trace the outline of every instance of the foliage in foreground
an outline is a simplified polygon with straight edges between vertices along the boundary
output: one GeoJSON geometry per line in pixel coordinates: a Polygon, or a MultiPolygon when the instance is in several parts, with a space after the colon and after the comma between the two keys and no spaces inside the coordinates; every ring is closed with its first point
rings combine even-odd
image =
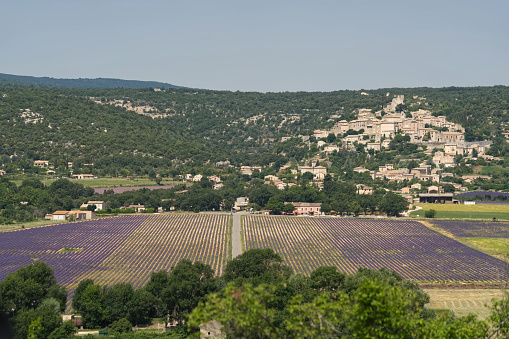
{"type": "MultiPolygon", "coordinates": [[[[289,268],[283,265],[281,257],[270,249],[258,249],[245,252],[228,263],[223,277],[214,277],[209,265],[183,260],[169,272],[154,272],[147,287],[134,290],[131,285],[123,283],[104,288],[90,280],[82,281],[75,292],[72,305],[83,317],[87,327],[107,327],[108,335],[117,338],[145,338],[164,337],[173,338],[198,337],[198,326],[211,321],[218,321],[226,335],[233,338],[293,338],[298,337],[321,338],[506,338],[509,334],[509,298],[494,302],[491,316],[485,321],[477,320],[474,315],[458,318],[451,314],[437,316],[434,311],[424,308],[430,297],[413,281],[404,280],[393,271],[385,270],[360,269],[355,274],[347,275],[332,267],[321,267],[313,271],[310,276],[292,274],[289,268]],[[154,316],[180,323],[171,333],[159,334],[131,330],[134,323],[148,322],[154,316]]],[[[76,328],[69,322],[62,323],[61,315],[64,292],[55,282],[52,270],[44,263],[38,262],[10,274],[0,284],[1,310],[8,313],[15,338],[73,338],[76,328]],[[36,291],[30,296],[26,291],[36,291]]]]}

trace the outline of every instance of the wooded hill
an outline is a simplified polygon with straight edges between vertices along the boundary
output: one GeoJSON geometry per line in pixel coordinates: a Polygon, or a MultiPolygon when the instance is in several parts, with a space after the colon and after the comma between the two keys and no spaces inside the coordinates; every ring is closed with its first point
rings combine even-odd
{"type": "Polygon", "coordinates": [[[200,165],[228,159],[233,165],[266,165],[271,162],[285,163],[289,160],[301,160],[318,151],[296,139],[281,143],[281,137],[294,137],[300,135],[311,135],[314,129],[328,129],[341,119],[351,120],[356,118],[356,110],[362,108],[378,110],[397,94],[405,95],[407,110],[428,109],[435,115],[446,115],[448,120],[462,124],[466,129],[466,141],[489,139],[500,135],[509,123],[509,86],[461,88],[399,88],[357,91],[265,93],[217,91],[188,89],[89,89],[53,88],[0,85],[0,133],[2,140],[0,154],[5,164],[10,155],[25,156],[27,160],[47,159],[58,166],[57,162],[95,163],[97,168],[107,168],[114,171],[126,167],[168,168],[176,164],[200,165]],[[113,105],[114,103],[151,107],[145,113],[164,113],[165,117],[155,119],[113,105]]]}
{"type": "Polygon", "coordinates": [[[70,79],[63,79],[47,77],[43,77],[23,76],[0,73],[0,84],[11,84],[35,86],[52,87],[83,88],[165,88],[181,88],[181,86],[176,86],[171,84],[153,81],[126,80],[109,78],[98,78],[92,79],[88,78],[70,79]]]}

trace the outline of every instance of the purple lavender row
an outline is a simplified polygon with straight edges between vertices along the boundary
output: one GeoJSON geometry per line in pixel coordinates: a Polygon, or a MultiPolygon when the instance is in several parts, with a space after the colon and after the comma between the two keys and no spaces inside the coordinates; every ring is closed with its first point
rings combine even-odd
{"type": "Polygon", "coordinates": [[[245,239],[247,249],[270,247],[282,255],[295,272],[308,273],[322,265],[333,265],[348,273],[352,273],[361,267],[376,269],[384,268],[393,270],[405,278],[426,281],[500,281],[508,278],[509,266],[502,261],[475,250],[428,228],[418,222],[410,221],[370,220],[354,220],[311,218],[303,219],[260,217],[247,217],[245,224],[245,239]]]}
{"type": "Polygon", "coordinates": [[[79,222],[62,224],[11,232],[0,233],[0,280],[3,280],[8,273],[12,272],[37,260],[43,261],[53,268],[58,284],[65,285],[74,282],[83,274],[91,270],[100,270],[99,265],[113,252],[146,220],[149,216],[122,216],[120,217],[108,218],[79,222]],[[64,252],[65,248],[82,249],[78,251],[64,252]]]}
{"type": "Polygon", "coordinates": [[[143,189],[145,188],[150,190],[163,189],[171,189],[175,187],[174,185],[169,185],[165,186],[142,186],[122,187],[113,187],[99,188],[95,188],[94,191],[97,194],[102,194],[106,191],[111,190],[115,193],[122,193],[128,191],[138,190],[143,189]]]}
{"type": "Polygon", "coordinates": [[[472,197],[481,196],[485,197],[489,195],[492,199],[498,196],[503,196],[509,198],[509,193],[503,192],[482,191],[481,191],[469,191],[471,192],[466,192],[455,195],[455,197],[474,198],[472,197]]]}
{"type": "Polygon", "coordinates": [[[504,223],[496,222],[485,222],[463,221],[433,221],[433,224],[450,233],[456,237],[476,237],[499,238],[509,238],[509,225],[504,223]]]}

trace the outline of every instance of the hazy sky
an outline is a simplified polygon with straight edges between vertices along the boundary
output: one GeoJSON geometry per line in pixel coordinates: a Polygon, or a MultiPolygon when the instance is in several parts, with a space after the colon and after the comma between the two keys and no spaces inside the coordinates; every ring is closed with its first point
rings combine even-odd
{"type": "Polygon", "coordinates": [[[180,0],[105,0],[95,1],[61,0],[3,1],[0,10],[0,73],[61,78],[90,78],[103,77],[138,80],[154,80],[188,87],[248,91],[328,91],[344,89],[372,89],[386,87],[509,85],[509,0],[382,1],[378,0],[354,1],[304,1],[180,0]]]}

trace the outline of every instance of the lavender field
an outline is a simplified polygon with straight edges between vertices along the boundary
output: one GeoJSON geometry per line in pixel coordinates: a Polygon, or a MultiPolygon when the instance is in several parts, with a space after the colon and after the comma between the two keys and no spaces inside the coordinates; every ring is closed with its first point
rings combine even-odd
{"type": "Polygon", "coordinates": [[[497,222],[481,222],[459,221],[437,221],[432,222],[434,225],[439,227],[445,231],[451,233],[454,237],[463,238],[475,237],[490,238],[509,238],[509,224],[497,222]]]}
{"type": "Polygon", "coordinates": [[[0,280],[4,279],[6,275],[37,260],[45,262],[54,269],[58,283],[67,287],[71,294],[81,280],[90,278],[103,285],[110,285],[121,282],[130,282],[135,288],[144,285],[149,279],[151,272],[162,270],[168,271],[182,259],[187,259],[209,263],[218,275],[222,274],[230,249],[229,241],[230,231],[230,218],[225,215],[142,215],[131,215],[55,225],[10,232],[0,233],[0,280]]]}
{"type": "Polygon", "coordinates": [[[508,279],[509,267],[505,262],[473,249],[428,228],[418,222],[402,220],[375,220],[328,218],[297,218],[260,216],[248,216],[243,219],[244,243],[246,249],[259,248],[270,248],[282,255],[287,265],[291,266],[295,273],[308,273],[320,266],[337,266],[342,272],[353,273],[360,267],[376,269],[384,268],[393,270],[404,278],[432,282],[494,282],[508,279]]]}
{"type": "Polygon", "coordinates": [[[473,198],[477,196],[481,196],[485,198],[488,196],[492,199],[496,197],[502,196],[506,198],[509,198],[509,193],[505,192],[501,192],[483,191],[468,191],[470,192],[466,192],[455,195],[455,198],[461,198],[459,197],[469,198],[473,198]]]}
{"type": "Polygon", "coordinates": [[[167,185],[165,186],[130,186],[116,187],[96,188],[94,189],[94,193],[98,194],[102,194],[106,191],[112,190],[115,193],[122,193],[124,192],[137,190],[144,189],[154,190],[159,189],[171,189],[176,186],[172,185],[167,185]]]}

